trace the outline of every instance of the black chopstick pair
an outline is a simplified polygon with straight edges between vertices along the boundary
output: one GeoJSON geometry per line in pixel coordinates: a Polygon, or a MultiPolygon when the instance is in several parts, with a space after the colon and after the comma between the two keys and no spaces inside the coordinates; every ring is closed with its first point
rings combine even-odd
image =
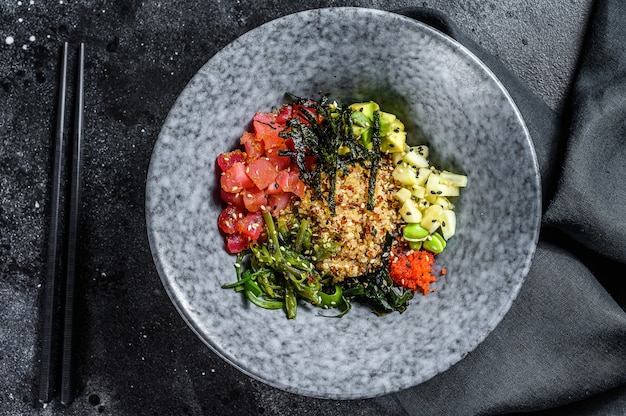
{"type": "Polygon", "coordinates": [[[66,103],[68,92],[68,64],[69,46],[67,42],[63,44],[59,84],[52,175],[52,182],[46,270],[43,296],[40,376],[39,385],[39,401],[44,405],[52,401],[58,391],[57,385],[60,381],[60,401],[67,406],[74,400],[73,381],[73,356],[75,277],[81,183],[81,156],[84,108],[84,66],[85,46],[82,42],[78,49],[76,68],[75,100],[73,112],[72,155],[69,175],[65,175],[66,131],[66,103]],[[65,187],[69,180],[69,204],[64,205],[66,196],[65,187]],[[68,212],[64,213],[66,205],[68,212]]]}

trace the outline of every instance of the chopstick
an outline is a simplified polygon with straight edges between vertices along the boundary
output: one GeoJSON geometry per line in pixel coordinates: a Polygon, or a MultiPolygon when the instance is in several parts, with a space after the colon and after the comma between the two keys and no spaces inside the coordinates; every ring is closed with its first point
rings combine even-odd
{"type": "Polygon", "coordinates": [[[42,338],[40,371],[39,400],[44,404],[50,402],[54,391],[54,374],[56,362],[56,341],[58,329],[56,323],[58,313],[57,309],[58,271],[60,267],[58,253],[61,248],[61,233],[60,229],[61,209],[61,189],[63,176],[64,130],[65,103],[66,98],[68,47],[65,43],[62,53],[56,120],[56,128],[54,148],[50,214],[45,281],[43,297],[44,297],[42,315],[42,338]]]}
{"type": "Polygon", "coordinates": [[[80,200],[80,190],[82,141],[84,117],[84,61],[85,47],[82,42],[79,47],[76,79],[71,171],[69,178],[70,189],[69,202],[69,216],[63,216],[64,185],[65,123],[68,82],[67,81],[69,45],[65,42],[62,49],[56,120],[54,151],[52,173],[51,205],[42,317],[42,337],[39,394],[39,401],[45,405],[55,397],[59,356],[61,356],[61,404],[69,405],[73,400],[73,365],[74,309],[75,298],[76,264],[80,200]],[[63,332],[62,350],[59,350],[58,336],[61,328],[63,332]],[[65,281],[60,281],[63,259],[65,267],[65,281]],[[63,327],[60,328],[60,307],[63,312],[63,327]],[[67,242],[63,245],[62,238],[67,230],[67,242]]]}
{"type": "Polygon", "coordinates": [[[61,403],[68,406],[73,400],[73,355],[72,348],[73,344],[75,279],[77,242],[78,238],[78,226],[80,202],[81,155],[84,108],[84,57],[85,45],[81,43],[79,49],[76,92],[76,100],[74,112],[74,137],[72,157],[72,169],[70,179],[70,204],[68,232],[67,264],[66,279],[65,306],[61,384],[61,403]]]}

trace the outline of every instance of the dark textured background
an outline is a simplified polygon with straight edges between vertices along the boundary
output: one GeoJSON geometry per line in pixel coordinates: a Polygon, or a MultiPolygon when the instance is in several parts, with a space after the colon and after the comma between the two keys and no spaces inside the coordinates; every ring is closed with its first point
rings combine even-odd
{"type": "MultiPolygon", "coordinates": [[[[256,415],[404,415],[404,411],[391,396],[361,401],[327,401],[295,396],[251,380],[219,359],[188,329],[166,296],[152,261],[145,230],[144,211],[145,179],[152,149],[167,112],[190,78],[213,54],[241,34],[268,20],[305,8],[297,2],[237,0],[203,2],[98,0],[0,0],[0,415],[56,414],[79,415],[256,415]],[[77,350],[79,393],[69,409],[54,402],[43,410],[36,405],[40,326],[39,313],[44,275],[58,58],[62,41],[69,41],[74,49],[80,40],[87,43],[84,172],[79,272],[80,292],[77,350]]],[[[485,49],[498,57],[556,111],[562,111],[581,44],[592,0],[508,1],[328,1],[308,2],[306,8],[345,5],[393,9],[408,6],[429,6],[443,11],[485,49]]],[[[578,408],[594,409],[595,402],[591,401],[578,408]]],[[[529,408],[541,407],[541,403],[529,403],[529,408]]]]}

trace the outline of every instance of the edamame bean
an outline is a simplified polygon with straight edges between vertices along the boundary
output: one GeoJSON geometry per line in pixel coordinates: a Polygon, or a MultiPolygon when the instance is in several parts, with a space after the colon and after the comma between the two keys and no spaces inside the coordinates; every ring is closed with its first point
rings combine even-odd
{"type": "Polygon", "coordinates": [[[430,234],[428,230],[423,227],[418,223],[409,223],[404,227],[403,234],[404,239],[411,242],[422,241],[426,239],[430,234]]]}
{"type": "Polygon", "coordinates": [[[410,249],[415,250],[419,250],[422,248],[423,242],[424,241],[410,241],[409,244],[410,249]]]}
{"type": "Polygon", "coordinates": [[[435,254],[439,254],[444,250],[446,246],[446,242],[444,238],[438,233],[433,233],[430,239],[426,239],[423,243],[423,248],[435,254]]]}

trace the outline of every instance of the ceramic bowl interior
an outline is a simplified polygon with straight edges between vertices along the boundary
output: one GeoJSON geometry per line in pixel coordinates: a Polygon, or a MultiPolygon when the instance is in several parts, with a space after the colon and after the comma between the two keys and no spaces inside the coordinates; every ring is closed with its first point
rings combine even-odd
{"type": "Polygon", "coordinates": [[[535,154],[522,118],[502,85],[482,63],[458,43],[425,25],[395,13],[359,8],[337,8],[305,11],[272,21],[246,33],[208,60],[184,89],[169,114],[154,149],[147,180],[146,208],[149,239],[155,262],[165,288],[185,321],[214,352],[243,372],[270,385],[298,394],[331,399],[366,398],[394,392],[422,383],[456,363],[483,341],[508,311],[528,271],[537,242],[540,214],[540,186],[535,154]],[[444,253],[437,257],[437,267],[445,267],[448,273],[435,284],[436,293],[416,296],[405,313],[379,317],[359,305],[340,320],[320,316],[317,309],[301,305],[296,320],[287,320],[284,313],[251,306],[233,291],[221,289],[222,284],[235,280],[234,257],[227,253],[216,224],[221,208],[215,162],[217,154],[233,149],[256,111],[270,111],[285,102],[285,92],[311,98],[327,93],[342,103],[372,99],[386,111],[394,113],[405,123],[412,144],[425,143],[431,147],[431,159],[437,166],[469,175],[469,183],[456,203],[458,230],[444,253]]]}

